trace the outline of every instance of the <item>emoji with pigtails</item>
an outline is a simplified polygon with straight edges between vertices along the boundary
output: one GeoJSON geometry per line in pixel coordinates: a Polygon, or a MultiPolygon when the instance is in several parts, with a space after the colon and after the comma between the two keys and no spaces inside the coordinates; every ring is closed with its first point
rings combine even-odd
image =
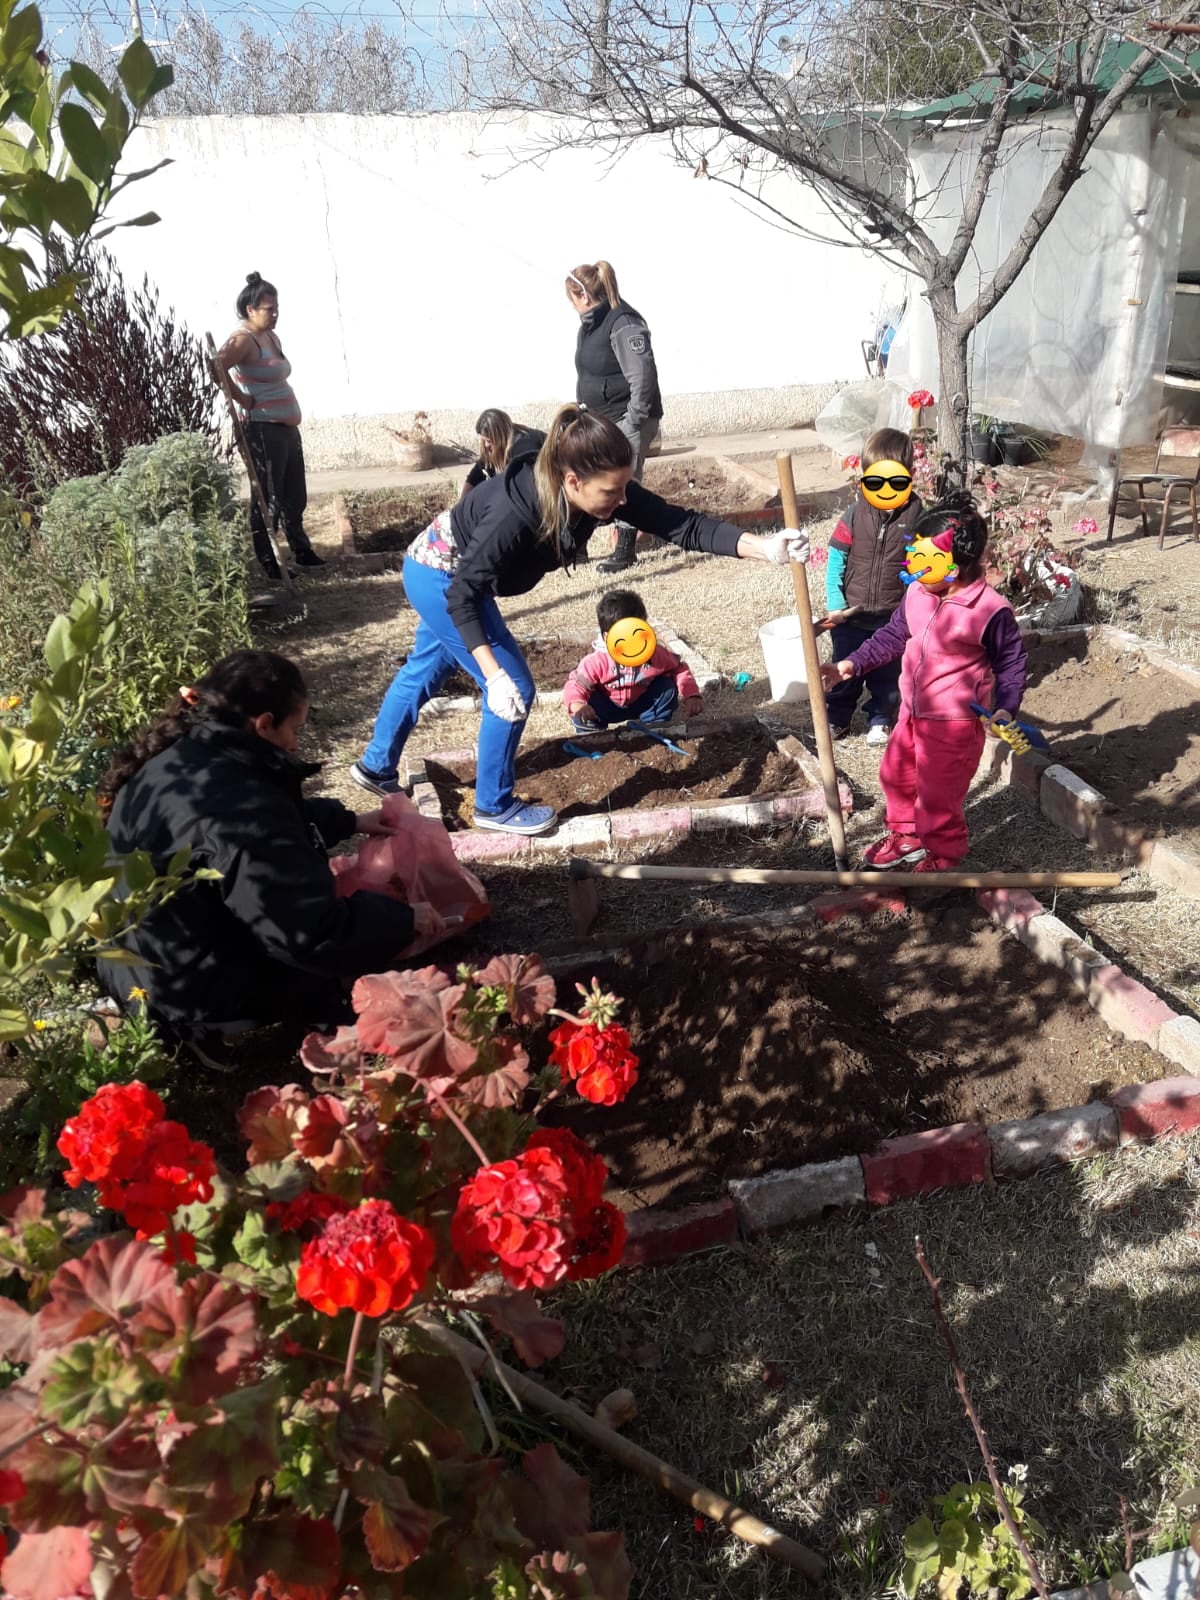
{"type": "Polygon", "coordinates": [[[900,574],[901,582],[907,586],[917,581],[933,588],[956,578],[959,569],[953,553],[953,528],[933,536],[916,537],[906,548],[906,563],[900,574]]]}

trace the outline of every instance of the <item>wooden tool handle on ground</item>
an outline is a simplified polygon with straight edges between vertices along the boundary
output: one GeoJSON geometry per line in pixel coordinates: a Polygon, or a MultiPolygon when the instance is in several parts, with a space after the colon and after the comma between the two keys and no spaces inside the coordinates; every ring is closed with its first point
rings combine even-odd
{"type": "Polygon", "coordinates": [[[915,876],[910,872],[869,870],[835,872],[810,870],[605,864],[578,857],[570,859],[569,872],[572,879],[599,878],[655,882],[659,881],[862,888],[911,889],[962,889],[1110,888],[1119,886],[1124,876],[1119,872],[1056,871],[1030,872],[981,872],[947,871],[915,876]]]}
{"type": "Polygon", "coordinates": [[[212,371],[225,398],[235,442],[247,473],[252,499],[256,502],[263,521],[266,537],[280,573],[280,580],[286,593],[292,594],[293,586],[286,562],[282,559],[280,547],[275,537],[270,507],[252,456],[243,424],[227,373],[219,360],[213,337],[209,331],[205,336],[208,357],[212,371]]]}
{"type": "Polygon", "coordinates": [[[476,1377],[494,1369],[502,1382],[523,1403],[556,1419],[563,1427],[602,1450],[619,1463],[663,1489],[689,1507],[724,1526],[739,1539],[756,1546],[814,1580],[823,1575],[824,1563],[815,1553],[600,1422],[570,1402],[555,1395],[533,1379],[498,1361],[431,1318],[422,1316],[419,1320],[420,1328],[460,1360],[476,1377]]]}
{"type": "MultiPolygon", "coordinates": [[[[804,655],[810,705],[835,862],[839,870],[845,871],[849,864],[833,748],[824,693],[821,685],[820,661],[806,570],[800,563],[792,562],[791,568],[804,655]]],[[[781,452],[776,459],[781,498],[786,527],[797,528],[799,519],[791,456],[781,452]]]]}

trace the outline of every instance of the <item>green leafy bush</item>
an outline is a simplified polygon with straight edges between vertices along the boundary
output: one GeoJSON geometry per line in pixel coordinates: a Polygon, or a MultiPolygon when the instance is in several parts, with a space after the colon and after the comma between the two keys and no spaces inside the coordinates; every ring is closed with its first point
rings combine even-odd
{"type": "MultiPolygon", "coordinates": [[[[1034,1591],[1030,1574],[1002,1514],[990,1483],[954,1484],[946,1495],[932,1499],[933,1516],[924,1515],[905,1530],[902,1583],[906,1596],[914,1597],[925,1582],[936,1582],[940,1600],[955,1600],[965,1584],[969,1594],[985,1596],[997,1592],[1013,1600],[1021,1600],[1034,1591]]],[[[1045,1539],[1045,1529],[1022,1508],[1024,1468],[1010,1471],[1011,1484],[1003,1492],[1013,1519],[1027,1542],[1045,1539]]]]}

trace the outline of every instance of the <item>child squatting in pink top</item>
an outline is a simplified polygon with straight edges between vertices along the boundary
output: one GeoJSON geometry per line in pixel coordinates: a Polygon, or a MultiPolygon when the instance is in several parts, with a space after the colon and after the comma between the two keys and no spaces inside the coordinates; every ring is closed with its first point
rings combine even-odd
{"type": "MultiPolygon", "coordinates": [[[[654,725],[669,722],[678,710],[685,717],[697,716],[704,708],[699,688],[690,669],[678,656],[657,642],[651,656],[637,664],[623,663],[614,658],[606,641],[612,630],[625,619],[646,619],[645,604],[635,592],[615,589],[601,596],[596,610],[600,633],[592,652],[582,659],[568,677],[562,695],[574,728],[581,733],[629,721],[654,725]]],[[[631,640],[633,658],[643,653],[639,647],[642,631],[638,630],[639,640],[631,640]]]]}
{"type": "Polygon", "coordinates": [[[969,836],[962,806],[982,754],[985,732],[983,720],[969,708],[972,701],[992,706],[992,723],[1012,721],[1027,683],[1027,654],[1012,607],[983,577],[987,527],[969,495],[957,493],[932,506],[913,527],[904,599],[887,624],[845,659],[821,667],[825,687],[859,676],[901,655],[900,716],[880,766],[888,833],[864,852],[864,866],[883,869],[912,865],[915,872],[949,870],[966,854],[969,836]]]}

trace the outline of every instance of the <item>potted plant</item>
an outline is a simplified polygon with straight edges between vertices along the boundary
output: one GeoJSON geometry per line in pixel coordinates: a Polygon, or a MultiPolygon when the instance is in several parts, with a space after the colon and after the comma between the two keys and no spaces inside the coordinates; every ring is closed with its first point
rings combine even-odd
{"type": "Polygon", "coordinates": [[[415,415],[411,425],[403,429],[386,429],[393,439],[393,451],[397,464],[405,470],[417,472],[431,470],[433,463],[433,444],[427,412],[419,411],[415,415]]]}
{"type": "Polygon", "coordinates": [[[970,437],[971,453],[975,462],[982,466],[994,466],[1000,464],[1002,458],[998,438],[1004,426],[997,418],[983,414],[978,414],[973,417],[970,437]]]}

